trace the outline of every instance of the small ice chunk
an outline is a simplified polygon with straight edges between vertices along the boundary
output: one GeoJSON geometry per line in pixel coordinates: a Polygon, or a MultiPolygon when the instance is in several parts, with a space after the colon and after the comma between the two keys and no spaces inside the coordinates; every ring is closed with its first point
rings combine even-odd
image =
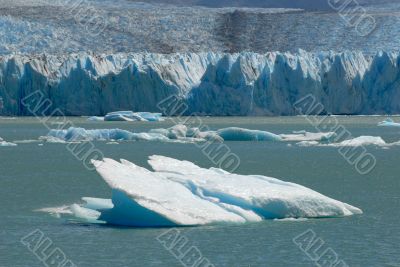
{"type": "Polygon", "coordinates": [[[100,121],[104,121],[104,117],[103,117],[94,116],[90,117],[86,120],[89,121],[95,122],[100,121]]]}
{"type": "Polygon", "coordinates": [[[378,126],[389,127],[400,127],[400,123],[398,123],[394,122],[391,118],[387,118],[387,119],[383,121],[378,123],[378,126]]]}
{"type": "Polygon", "coordinates": [[[17,146],[17,144],[15,143],[8,142],[4,140],[0,137],[0,147],[10,147],[17,146]]]}

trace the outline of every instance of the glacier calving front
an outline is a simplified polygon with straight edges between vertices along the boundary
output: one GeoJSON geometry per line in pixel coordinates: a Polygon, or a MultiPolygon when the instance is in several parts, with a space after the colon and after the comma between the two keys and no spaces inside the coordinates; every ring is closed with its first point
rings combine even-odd
{"type": "Polygon", "coordinates": [[[3,99],[4,107],[0,112],[4,115],[32,115],[33,111],[41,112],[33,107],[21,104],[21,100],[29,96],[30,103],[40,100],[33,93],[39,89],[52,105],[43,113],[48,114],[59,108],[65,115],[102,115],[117,110],[161,112],[157,104],[168,97],[174,95],[188,106],[185,114],[222,115],[297,115],[294,103],[308,94],[312,94],[324,107],[323,113],[342,114],[400,114],[400,92],[399,88],[400,74],[400,54],[382,52],[372,56],[364,55],[360,52],[333,53],[329,52],[316,54],[300,51],[296,54],[274,52],[263,54],[246,52],[238,54],[211,53],[161,54],[120,54],[106,55],[78,54],[66,56],[55,56],[49,55],[33,56],[13,55],[0,57],[0,95],[3,99]]]}

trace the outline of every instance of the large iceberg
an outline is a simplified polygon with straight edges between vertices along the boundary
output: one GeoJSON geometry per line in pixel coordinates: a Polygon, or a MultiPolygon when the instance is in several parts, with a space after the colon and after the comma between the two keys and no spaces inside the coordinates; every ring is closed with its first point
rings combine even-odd
{"type": "Polygon", "coordinates": [[[360,209],[325,196],[305,187],[273,178],[259,175],[238,175],[214,168],[206,169],[187,161],[182,161],[161,156],[152,156],[148,162],[154,171],[136,165],[126,160],[119,162],[109,159],[93,162],[98,172],[110,187],[112,191],[112,199],[84,198],[85,204],[74,204],[67,209],[63,208],[61,213],[71,215],[80,221],[139,227],[179,226],[200,225],[222,223],[234,223],[257,222],[266,219],[339,217],[363,213],[360,209]]]}
{"type": "Polygon", "coordinates": [[[366,55],[360,52],[348,52],[338,53],[330,52],[312,53],[301,51],[295,54],[275,52],[261,54],[246,52],[235,54],[224,53],[128,54],[97,55],[84,53],[65,56],[44,55],[38,56],[8,55],[0,58],[0,96],[4,101],[3,115],[32,115],[32,111],[41,114],[50,114],[55,110],[59,110],[66,115],[78,115],[82,116],[103,115],[116,110],[148,111],[168,115],[182,115],[174,109],[169,109],[159,104],[168,99],[174,98],[185,106],[184,115],[192,114],[209,115],[268,115],[327,114],[400,114],[400,96],[398,92],[400,54],[383,52],[372,55],[366,55]],[[300,109],[297,104],[321,104],[323,109],[300,109]],[[47,98],[53,104],[46,109],[35,104],[47,98]],[[307,95],[314,103],[302,103],[307,95]]]}

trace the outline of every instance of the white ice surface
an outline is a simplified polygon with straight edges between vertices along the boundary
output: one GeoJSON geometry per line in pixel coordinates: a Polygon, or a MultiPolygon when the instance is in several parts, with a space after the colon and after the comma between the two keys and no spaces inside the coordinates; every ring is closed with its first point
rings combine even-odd
{"type": "Polygon", "coordinates": [[[119,162],[109,159],[93,162],[98,172],[112,190],[112,200],[92,198],[84,198],[85,204],[81,205],[76,204],[71,206],[69,210],[74,215],[75,219],[86,222],[143,227],[202,225],[220,223],[234,223],[257,222],[265,219],[340,217],[363,213],[360,209],[325,196],[305,187],[273,178],[259,175],[243,175],[233,174],[217,168],[206,169],[199,167],[190,162],[178,160],[161,156],[151,156],[149,162],[154,172],[125,160],[119,162]]]}
{"type": "Polygon", "coordinates": [[[315,141],[304,141],[297,143],[298,146],[309,147],[309,146],[330,147],[353,147],[370,146],[374,146],[387,148],[387,147],[400,145],[400,142],[388,143],[384,141],[381,137],[377,136],[361,136],[359,137],[353,138],[339,142],[335,143],[322,143],[315,141]]]}
{"type": "Polygon", "coordinates": [[[0,137],[0,147],[4,147],[17,146],[17,144],[15,143],[8,142],[4,140],[0,137]]]}
{"type": "Polygon", "coordinates": [[[335,137],[337,133],[331,132],[324,132],[314,133],[303,131],[299,131],[297,132],[293,132],[293,134],[280,134],[280,137],[285,141],[293,141],[297,142],[306,141],[327,141],[335,137]]]}

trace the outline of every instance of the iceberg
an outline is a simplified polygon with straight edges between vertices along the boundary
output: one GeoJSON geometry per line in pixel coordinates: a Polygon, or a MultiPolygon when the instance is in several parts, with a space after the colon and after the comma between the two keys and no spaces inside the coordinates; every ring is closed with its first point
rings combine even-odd
{"type": "Polygon", "coordinates": [[[346,147],[354,147],[371,145],[382,146],[386,146],[387,144],[381,137],[369,136],[361,136],[359,137],[347,140],[345,140],[339,143],[330,144],[331,146],[346,147]]]}
{"type": "Polygon", "coordinates": [[[252,130],[234,127],[229,127],[231,128],[225,128],[217,131],[217,134],[221,137],[226,141],[282,141],[281,137],[275,134],[269,132],[257,130],[252,130]]]}
{"type": "Polygon", "coordinates": [[[8,142],[4,141],[0,136],[0,147],[6,147],[13,146],[17,146],[17,144],[15,143],[8,142]]]}
{"type": "Polygon", "coordinates": [[[51,142],[70,142],[93,141],[110,141],[114,140],[121,141],[137,141],[141,140],[146,141],[170,141],[167,137],[163,135],[155,133],[134,133],[126,130],[118,129],[99,129],[89,130],[82,128],[69,127],[71,128],[64,130],[58,130],[54,129],[50,131],[46,137],[41,137],[41,139],[51,142]]]}
{"type": "Polygon", "coordinates": [[[389,127],[400,127],[400,123],[396,123],[391,119],[389,118],[383,121],[378,123],[378,126],[389,127]]]}
{"type": "Polygon", "coordinates": [[[324,147],[322,146],[335,147],[355,147],[368,146],[387,147],[385,148],[392,146],[400,145],[400,142],[388,143],[385,142],[381,137],[377,136],[361,136],[359,137],[358,137],[346,140],[336,143],[321,143],[317,141],[302,141],[298,143],[297,144],[297,145],[305,147],[310,146],[319,146],[324,147]]]}
{"type": "Polygon", "coordinates": [[[325,132],[314,133],[303,131],[296,131],[298,132],[293,132],[293,134],[281,134],[280,137],[285,141],[299,142],[304,141],[327,141],[331,140],[337,136],[338,135],[334,132],[329,132],[323,133],[325,132]]]}
{"type": "Polygon", "coordinates": [[[162,156],[151,156],[148,162],[154,171],[138,166],[126,160],[116,161],[108,158],[101,161],[92,161],[97,171],[112,190],[112,199],[83,198],[84,204],[72,204],[68,210],[62,209],[62,215],[72,216],[79,221],[138,227],[157,227],[190,226],[224,223],[233,223],[258,222],[268,219],[341,217],[363,213],[360,209],[325,196],[303,186],[260,175],[242,175],[230,173],[223,170],[214,168],[206,169],[187,161],[182,161],[162,156]]]}
{"type": "Polygon", "coordinates": [[[161,113],[141,112],[137,112],[137,113],[130,111],[120,111],[116,112],[113,112],[109,113],[104,117],[104,121],[126,121],[130,122],[137,121],[143,121],[156,122],[161,121],[163,120],[162,115],[161,113]]]}
{"type": "Polygon", "coordinates": [[[104,121],[104,117],[94,116],[90,117],[86,120],[89,121],[96,122],[100,121],[104,121]]]}

